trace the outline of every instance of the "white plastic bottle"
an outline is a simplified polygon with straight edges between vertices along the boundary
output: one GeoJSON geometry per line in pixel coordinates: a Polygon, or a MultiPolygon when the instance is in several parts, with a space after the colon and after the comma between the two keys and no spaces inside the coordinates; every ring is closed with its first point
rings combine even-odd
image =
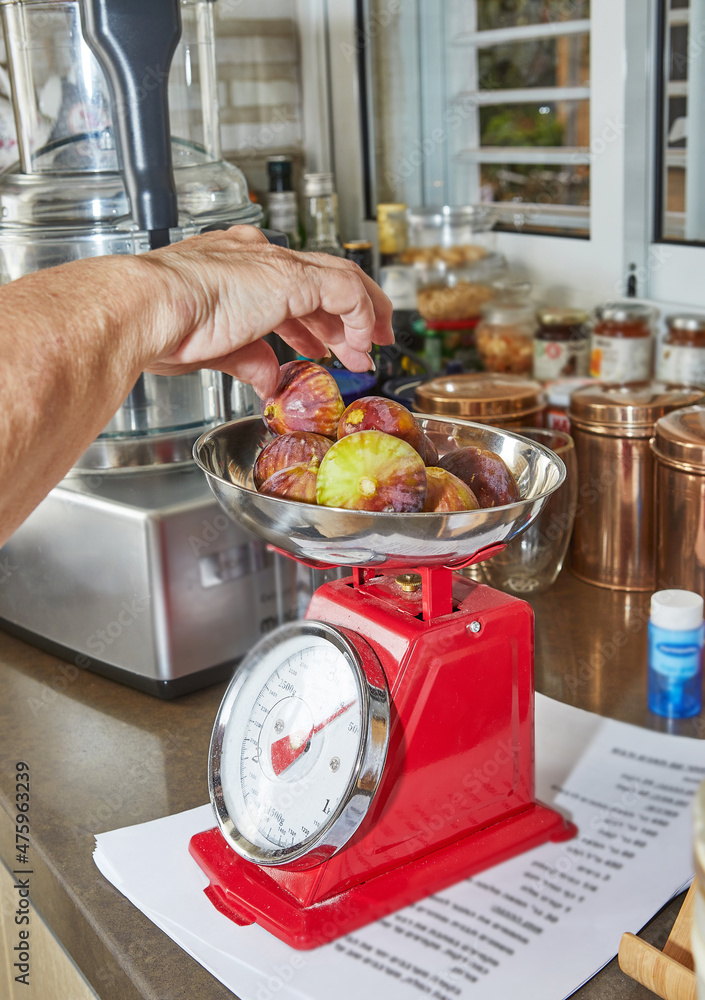
{"type": "Polygon", "coordinates": [[[648,708],[656,714],[671,718],[685,718],[699,714],[702,706],[702,656],[705,627],[703,623],[703,597],[696,593],[684,590],[672,589],[655,592],[651,597],[649,630],[648,708]]]}

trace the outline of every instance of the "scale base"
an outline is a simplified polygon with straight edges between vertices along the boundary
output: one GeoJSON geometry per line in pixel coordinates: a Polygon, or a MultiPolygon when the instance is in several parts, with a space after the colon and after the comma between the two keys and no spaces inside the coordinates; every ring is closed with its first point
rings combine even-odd
{"type": "Polygon", "coordinates": [[[561,841],[575,836],[577,828],[557,812],[540,803],[533,803],[525,809],[506,817],[455,842],[351,887],[339,894],[307,907],[303,906],[270,879],[265,868],[243,859],[228,845],[217,828],[193,836],[188,849],[211,881],[204,892],[218,910],[239,925],[256,923],[295,949],[309,949],[328,943],[505,860],[548,841],[561,841]]]}

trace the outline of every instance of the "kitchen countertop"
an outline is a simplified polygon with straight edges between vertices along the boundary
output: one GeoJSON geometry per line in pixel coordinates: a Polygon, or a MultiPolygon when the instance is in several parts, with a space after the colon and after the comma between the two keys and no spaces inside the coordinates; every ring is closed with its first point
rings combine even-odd
{"type": "MultiPolygon", "coordinates": [[[[151,820],[203,804],[207,799],[206,761],[211,729],[225,683],[166,703],[68,664],[0,632],[0,859],[14,868],[14,763],[24,759],[31,769],[32,900],[102,1000],[224,1000],[234,995],[189,957],[102,877],[92,860],[95,833],[151,820]]],[[[629,723],[700,738],[705,734],[705,716],[669,723],[650,714],[646,707],[646,645],[649,595],[610,591],[583,584],[565,570],[553,588],[532,600],[536,615],[536,689],[551,697],[629,723]]],[[[649,1000],[654,995],[622,974],[615,960],[576,994],[579,1000],[649,1000]]],[[[681,899],[664,908],[646,928],[643,937],[662,948],[681,899]]]]}

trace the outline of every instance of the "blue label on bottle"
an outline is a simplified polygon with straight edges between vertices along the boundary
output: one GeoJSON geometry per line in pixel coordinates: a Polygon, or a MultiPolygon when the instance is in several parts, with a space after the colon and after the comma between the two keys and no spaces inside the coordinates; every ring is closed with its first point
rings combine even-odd
{"type": "Polygon", "coordinates": [[[691,658],[699,656],[700,652],[700,646],[693,644],[678,644],[666,642],[660,642],[655,644],[657,651],[665,656],[680,658],[691,658]]]}
{"type": "Polygon", "coordinates": [[[676,631],[663,629],[649,624],[649,668],[671,682],[685,681],[695,676],[701,669],[704,627],[693,630],[676,631]]]}

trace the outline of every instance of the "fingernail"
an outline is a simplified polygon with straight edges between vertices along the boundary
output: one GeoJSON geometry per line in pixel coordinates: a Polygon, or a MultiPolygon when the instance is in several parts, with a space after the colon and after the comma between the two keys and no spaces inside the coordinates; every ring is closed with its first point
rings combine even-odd
{"type": "Polygon", "coordinates": [[[369,368],[368,370],[372,371],[376,371],[376,366],[374,361],[372,358],[370,353],[368,351],[367,356],[369,360],[369,368]]]}

